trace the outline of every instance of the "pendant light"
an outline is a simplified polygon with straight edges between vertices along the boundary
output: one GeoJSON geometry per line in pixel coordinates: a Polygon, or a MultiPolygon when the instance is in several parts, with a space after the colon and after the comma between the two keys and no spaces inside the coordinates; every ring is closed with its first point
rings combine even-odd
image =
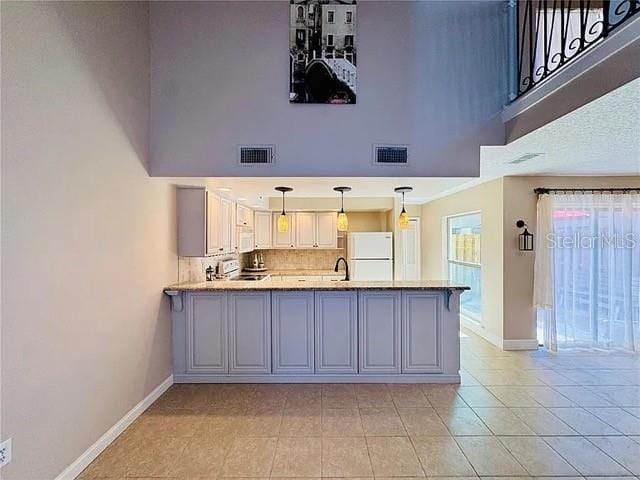
{"type": "Polygon", "coordinates": [[[411,192],[414,189],[411,187],[397,187],[393,190],[397,193],[402,193],[402,209],[398,219],[398,224],[399,228],[403,230],[408,229],[410,225],[409,222],[409,217],[406,212],[405,205],[405,193],[411,192]]]}
{"type": "Polygon", "coordinates": [[[289,223],[287,215],[285,209],[285,193],[293,191],[293,189],[289,187],[275,187],[275,190],[282,193],[282,212],[278,218],[277,225],[277,229],[279,233],[284,233],[288,232],[289,228],[289,223]]]}
{"type": "Polygon", "coordinates": [[[340,187],[334,187],[333,190],[341,193],[341,209],[337,217],[337,231],[347,231],[348,227],[348,218],[344,210],[344,192],[350,192],[352,187],[342,186],[340,187]]]}

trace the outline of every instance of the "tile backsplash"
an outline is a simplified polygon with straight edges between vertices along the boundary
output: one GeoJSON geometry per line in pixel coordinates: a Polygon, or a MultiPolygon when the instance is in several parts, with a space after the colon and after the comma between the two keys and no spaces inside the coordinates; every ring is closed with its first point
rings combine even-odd
{"type": "Polygon", "coordinates": [[[249,265],[249,258],[251,254],[247,253],[239,254],[228,254],[205,257],[178,257],[178,282],[201,282],[206,280],[206,269],[211,265],[215,270],[220,260],[235,259],[240,259],[240,263],[242,268],[249,265]]]}
{"type": "Polygon", "coordinates": [[[241,268],[253,265],[253,258],[255,253],[262,253],[266,268],[279,270],[294,269],[302,270],[307,269],[330,270],[334,268],[337,259],[345,254],[343,249],[320,250],[300,249],[273,249],[269,250],[261,250],[249,253],[237,254],[229,254],[206,257],[178,257],[178,282],[201,282],[206,280],[205,272],[209,265],[215,269],[220,261],[235,258],[240,259],[241,268]]]}
{"type": "MultiPolygon", "coordinates": [[[[344,250],[340,249],[322,250],[298,249],[272,249],[270,250],[260,250],[264,257],[265,264],[268,269],[276,269],[280,270],[287,269],[320,269],[325,270],[333,269],[337,259],[345,254],[344,250]]],[[[253,254],[248,254],[248,262],[252,262],[253,254]]]]}

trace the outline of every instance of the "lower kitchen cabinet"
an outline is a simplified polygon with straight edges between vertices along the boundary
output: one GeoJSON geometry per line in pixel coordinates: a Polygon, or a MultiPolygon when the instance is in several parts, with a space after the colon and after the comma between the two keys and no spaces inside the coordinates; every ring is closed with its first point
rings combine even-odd
{"type": "Polygon", "coordinates": [[[272,329],[273,373],[279,374],[314,373],[314,295],[312,291],[299,291],[283,292],[273,291],[272,296],[272,329]]]}
{"type": "Polygon", "coordinates": [[[402,293],[402,373],[442,373],[442,346],[443,342],[442,307],[442,294],[414,291],[402,293]]]}
{"type": "Polygon", "coordinates": [[[362,291],[359,295],[358,315],[359,337],[359,372],[367,374],[399,373],[401,369],[401,296],[400,292],[388,291],[362,291]]]}
{"type": "Polygon", "coordinates": [[[187,296],[186,315],[186,341],[187,371],[191,373],[227,373],[228,369],[227,338],[227,297],[225,293],[197,294],[187,296]]]}
{"type": "Polygon", "coordinates": [[[269,290],[234,290],[231,285],[229,289],[170,293],[172,301],[173,370],[175,382],[325,382],[353,381],[358,382],[430,381],[458,383],[460,363],[459,336],[459,291],[443,287],[439,290],[364,288],[353,290],[330,289],[322,290],[307,289],[303,286],[283,289],[273,283],[269,290]]]}
{"type": "Polygon", "coordinates": [[[271,293],[267,291],[253,291],[249,292],[228,292],[229,346],[230,357],[229,366],[229,374],[266,374],[271,373],[271,293]]]}
{"type": "Polygon", "coordinates": [[[315,291],[315,373],[329,373],[333,374],[348,373],[357,373],[357,291],[315,291]]]}

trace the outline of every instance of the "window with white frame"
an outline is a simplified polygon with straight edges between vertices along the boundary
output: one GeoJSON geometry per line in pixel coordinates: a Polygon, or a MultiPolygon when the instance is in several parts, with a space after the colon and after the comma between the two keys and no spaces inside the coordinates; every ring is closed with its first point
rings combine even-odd
{"type": "Polygon", "coordinates": [[[328,11],[327,12],[327,23],[334,23],[335,21],[335,11],[331,10],[330,10],[328,11]]]}
{"type": "Polygon", "coordinates": [[[463,293],[460,300],[460,310],[463,315],[477,322],[481,322],[481,302],[482,298],[481,283],[481,216],[479,212],[458,215],[447,218],[447,264],[449,281],[459,284],[469,286],[470,290],[463,293]]]}
{"type": "Polygon", "coordinates": [[[345,14],[345,23],[351,24],[352,22],[353,24],[353,12],[349,11],[346,11],[345,14]]]}

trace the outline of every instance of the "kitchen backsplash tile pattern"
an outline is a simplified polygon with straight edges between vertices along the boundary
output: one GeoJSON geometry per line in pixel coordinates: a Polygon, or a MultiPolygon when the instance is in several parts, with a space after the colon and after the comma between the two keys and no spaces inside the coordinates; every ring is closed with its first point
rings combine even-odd
{"type": "Polygon", "coordinates": [[[249,265],[250,253],[235,254],[228,254],[205,257],[178,257],[178,282],[201,282],[206,280],[206,270],[210,265],[215,269],[221,260],[234,259],[239,259],[242,268],[249,265]]]}
{"type": "MultiPolygon", "coordinates": [[[[270,250],[260,250],[264,257],[265,265],[268,269],[276,269],[280,270],[289,269],[313,269],[324,270],[333,269],[337,259],[345,254],[344,250],[340,249],[325,250],[293,249],[272,249],[270,250]]],[[[246,254],[251,258],[251,254],[246,254]]]]}
{"type": "MultiPolygon", "coordinates": [[[[329,270],[334,268],[337,259],[345,254],[344,249],[321,250],[295,249],[291,250],[279,249],[259,250],[263,257],[267,269],[288,270],[305,270],[309,269],[320,270],[329,270]]],[[[179,257],[178,264],[178,282],[201,282],[206,280],[205,269],[211,265],[215,269],[220,261],[235,258],[240,259],[241,268],[248,267],[252,265],[254,255],[258,251],[249,253],[220,255],[207,257],[179,257]]]]}

